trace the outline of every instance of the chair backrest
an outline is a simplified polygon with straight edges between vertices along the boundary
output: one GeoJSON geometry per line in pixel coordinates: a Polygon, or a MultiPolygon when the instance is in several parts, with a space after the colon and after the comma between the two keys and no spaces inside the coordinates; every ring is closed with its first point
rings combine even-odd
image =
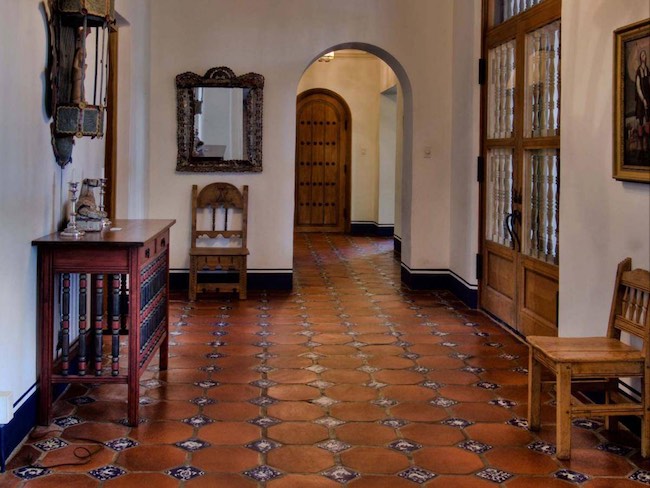
{"type": "Polygon", "coordinates": [[[650,271],[641,269],[632,269],[632,258],[625,258],[618,266],[613,299],[608,329],[608,336],[613,338],[620,339],[621,332],[626,332],[639,338],[644,341],[644,350],[649,351],[650,317],[650,271]]]}
{"type": "Polygon", "coordinates": [[[192,188],[192,220],[191,243],[192,247],[196,247],[196,242],[199,237],[217,238],[222,237],[227,239],[236,238],[241,239],[241,247],[246,247],[247,233],[248,185],[243,186],[241,193],[233,184],[218,182],[207,185],[199,192],[196,184],[192,188]],[[197,215],[201,209],[208,209],[211,213],[211,225],[204,229],[198,222],[197,215]],[[241,211],[241,224],[233,229],[234,211],[241,211]],[[223,213],[217,219],[219,211],[223,213]]]}

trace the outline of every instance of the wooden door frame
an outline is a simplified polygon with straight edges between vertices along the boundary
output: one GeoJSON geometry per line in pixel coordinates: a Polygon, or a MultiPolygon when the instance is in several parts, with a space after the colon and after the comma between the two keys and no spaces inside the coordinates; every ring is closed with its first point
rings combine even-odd
{"type": "MultiPolygon", "coordinates": [[[[340,103],[344,110],[345,128],[344,134],[346,147],[345,154],[344,171],[346,176],[345,181],[344,233],[350,233],[351,225],[351,179],[352,175],[351,166],[352,161],[351,156],[351,146],[352,120],[350,108],[344,98],[334,91],[324,88],[314,88],[303,91],[297,96],[296,103],[296,130],[295,149],[294,154],[297,155],[298,139],[297,108],[301,101],[306,98],[313,95],[325,95],[334,98],[340,103]]],[[[296,226],[296,216],[297,182],[297,157],[295,157],[294,166],[294,178],[295,182],[294,189],[294,229],[296,226]]]]}
{"type": "Polygon", "coordinates": [[[109,67],[106,94],[107,103],[105,116],[106,120],[105,141],[104,173],[103,177],[107,180],[104,206],[110,220],[115,220],[116,216],[117,150],[117,112],[118,102],[117,98],[118,94],[118,56],[119,32],[116,26],[112,26],[109,30],[109,40],[108,49],[109,67]]]}

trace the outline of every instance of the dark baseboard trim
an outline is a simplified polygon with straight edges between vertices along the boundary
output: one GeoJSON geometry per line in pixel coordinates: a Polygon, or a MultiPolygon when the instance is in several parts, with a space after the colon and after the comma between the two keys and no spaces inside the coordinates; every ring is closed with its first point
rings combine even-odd
{"type": "MultiPolygon", "coordinates": [[[[293,287],[293,272],[264,272],[254,273],[248,272],[247,279],[248,289],[257,290],[267,289],[270,290],[291,290],[293,287]]],[[[180,270],[169,274],[169,280],[170,292],[188,291],[189,287],[189,271],[184,270],[180,270]]],[[[239,280],[237,273],[219,273],[219,282],[230,282],[235,283],[239,280]]],[[[216,275],[213,273],[202,273],[199,279],[206,282],[215,282],[216,275]]]]}
{"type": "MultiPolygon", "coordinates": [[[[9,457],[36,425],[37,421],[38,390],[34,390],[26,399],[22,405],[15,411],[12,420],[7,424],[0,425],[0,472],[4,472],[9,457]]],[[[54,385],[53,396],[55,399],[63,393],[68,385],[66,384],[54,385]]]]}
{"type": "Polygon", "coordinates": [[[398,258],[401,257],[401,240],[398,236],[393,236],[394,256],[398,258]]]}
{"type": "Polygon", "coordinates": [[[450,270],[446,269],[426,270],[418,270],[415,272],[402,263],[401,272],[401,281],[413,290],[439,290],[441,289],[450,291],[470,308],[477,308],[478,300],[478,290],[474,288],[463,280],[450,270]]]}
{"type": "Polygon", "coordinates": [[[367,236],[392,237],[394,233],[394,226],[381,225],[375,222],[354,222],[350,224],[350,232],[352,235],[367,236]]]}

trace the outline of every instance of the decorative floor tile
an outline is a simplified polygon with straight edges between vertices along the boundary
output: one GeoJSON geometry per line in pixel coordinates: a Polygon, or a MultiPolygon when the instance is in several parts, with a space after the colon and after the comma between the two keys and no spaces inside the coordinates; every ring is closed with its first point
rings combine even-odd
{"type": "Polygon", "coordinates": [[[62,428],[65,428],[82,423],[84,421],[79,418],[80,417],[72,416],[69,416],[65,417],[61,417],[54,420],[53,423],[62,428]]]}
{"type": "Polygon", "coordinates": [[[630,475],[628,479],[649,485],[650,485],[650,471],[639,469],[630,475]]]}
{"type": "Polygon", "coordinates": [[[458,344],[454,342],[448,341],[444,341],[446,342],[441,342],[440,345],[447,347],[454,347],[458,346],[458,344]]]}
{"type": "Polygon", "coordinates": [[[503,344],[498,342],[487,342],[483,344],[488,347],[498,348],[502,348],[503,346],[503,344]]]}
{"type": "Polygon", "coordinates": [[[227,331],[223,330],[217,330],[211,332],[211,335],[219,337],[225,336],[229,333],[227,331]]]}
{"type": "Polygon", "coordinates": [[[140,384],[143,388],[150,389],[154,389],[158,388],[164,384],[160,381],[156,379],[150,379],[140,382],[140,384]]]}
{"type": "Polygon", "coordinates": [[[417,466],[413,466],[397,474],[398,476],[413,482],[417,484],[423,484],[437,476],[437,475],[423,468],[417,466]]]}
{"type": "Polygon", "coordinates": [[[216,381],[212,380],[202,380],[204,381],[195,382],[194,385],[205,389],[213,388],[214,387],[219,386],[220,383],[216,381]]]}
{"type": "Polygon", "coordinates": [[[322,417],[320,418],[315,420],[314,422],[321,425],[325,426],[329,428],[333,428],[346,423],[345,421],[331,417],[322,417]]]}
{"type": "Polygon", "coordinates": [[[583,418],[573,419],[572,423],[574,426],[588,430],[596,430],[602,427],[602,422],[597,421],[590,419],[583,418]]]}
{"type": "Polygon", "coordinates": [[[528,369],[524,367],[519,366],[514,368],[513,367],[512,371],[519,374],[527,375],[528,373],[528,369]]]}
{"type": "Polygon", "coordinates": [[[259,380],[253,381],[249,383],[251,385],[260,388],[264,389],[265,388],[269,388],[278,384],[277,382],[267,379],[261,379],[259,380]]]}
{"type": "Polygon", "coordinates": [[[403,354],[400,356],[407,359],[415,360],[421,357],[419,354],[415,353],[408,352],[403,354]]]}
{"type": "Polygon", "coordinates": [[[265,465],[261,465],[251,469],[243,472],[243,474],[259,482],[263,483],[271,480],[279,476],[283,473],[269,466],[265,465]]]}
{"type": "Polygon", "coordinates": [[[486,381],[483,381],[476,383],[475,386],[481,388],[488,390],[492,390],[499,389],[500,385],[498,384],[486,381]]]}
{"type": "Polygon", "coordinates": [[[150,405],[154,404],[158,402],[158,400],[148,396],[143,396],[139,398],[139,404],[142,405],[150,405]]]}
{"type": "Polygon", "coordinates": [[[216,365],[211,365],[207,366],[203,366],[198,368],[201,372],[202,371],[209,373],[217,372],[221,370],[222,368],[216,365]]]}
{"type": "Polygon", "coordinates": [[[454,359],[465,360],[473,358],[474,356],[469,354],[461,353],[453,353],[448,356],[454,359]]]}
{"type": "Polygon", "coordinates": [[[227,345],[227,343],[223,341],[212,341],[205,344],[212,347],[218,347],[227,345]]]}
{"type": "Polygon", "coordinates": [[[468,426],[473,424],[473,422],[460,418],[450,418],[443,420],[439,423],[453,427],[464,428],[468,427],[468,426]]]}
{"type": "Polygon", "coordinates": [[[111,465],[107,465],[90,471],[87,473],[100,481],[105,481],[116,478],[125,474],[127,472],[122,469],[116,466],[111,465]]]}
{"type": "Polygon", "coordinates": [[[395,400],[386,398],[381,398],[370,402],[376,405],[382,407],[388,407],[393,406],[398,404],[399,402],[395,400]]]}
{"type": "Polygon", "coordinates": [[[54,437],[32,444],[42,451],[46,452],[56,450],[68,446],[68,442],[67,442],[60,438],[56,437],[54,437]]]}
{"type": "Polygon", "coordinates": [[[192,438],[184,441],[176,442],[174,445],[187,451],[192,452],[205,448],[210,446],[210,443],[207,442],[200,439],[192,438]]]}
{"type": "Polygon", "coordinates": [[[313,400],[310,400],[311,403],[324,407],[330,406],[334,404],[339,403],[339,401],[328,397],[326,396],[322,396],[318,398],[313,400]]]}
{"type": "Polygon", "coordinates": [[[466,366],[460,370],[462,371],[474,374],[479,374],[485,372],[485,369],[481,367],[466,366]]]}
{"type": "Polygon", "coordinates": [[[582,483],[590,479],[584,474],[574,471],[567,469],[562,469],[554,473],[554,477],[563,480],[568,481],[574,483],[582,483]]]}
{"type": "Polygon", "coordinates": [[[457,401],[443,397],[437,397],[429,401],[430,404],[436,406],[444,408],[447,408],[454,405],[458,403],[457,401]]]}
{"type": "Polygon", "coordinates": [[[419,385],[423,387],[436,390],[445,385],[443,385],[434,381],[428,380],[426,380],[419,384],[419,385]]]}
{"type": "Polygon", "coordinates": [[[556,452],[556,446],[550,443],[545,442],[541,441],[536,441],[526,446],[532,450],[544,454],[550,455],[554,455],[556,452]]]}
{"type": "Polygon", "coordinates": [[[214,422],[215,421],[201,414],[189,418],[183,419],[182,422],[183,422],[197,428],[214,422]]]}
{"type": "Polygon", "coordinates": [[[320,473],[322,475],[330,479],[339,483],[344,484],[358,477],[359,477],[359,473],[348,468],[344,466],[335,466],[320,473]]]}
{"type": "Polygon", "coordinates": [[[13,473],[15,476],[24,480],[29,480],[48,475],[53,471],[49,469],[37,466],[25,466],[14,470],[13,473]]]}
{"type": "Polygon", "coordinates": [[[260,396],[247,401],[250,403],[261,407],[273,405],[279,402],[275,399],[267,396],[260,396]]]}
{"type": "Polygon", "coordinates": [[[513,418],[509,420],[505,422],[505,423],[522,429],[529,430],[529,427],[528,420],[524,418],[513,418]]]}
{"type": "Polygon", "coordinates": [[[315,373],[318,374],[319,374],[329,369],[320,365],[313,365],[306,368],[305,369],[315,373]]]}
{"type": "Polygon", "coordinates": [[[422,445],[410,440],[406,439],[399,439],[391,443],[387,446],[397,451],[408,453],[415,451],[422,448],[422,445]]]}
{"type": "Polygon", "coordinates": [[[338,453],[346,450],[352,447],[351,445],[341,441],[333,439],[328,440],[315,445],[320,448],[326,450],[333,453],[338,453]]]}
{"type": "Polygon", "coordinates": [[[633,451],[634,451],[634,448],[627,446],[622,445],[613,443],[604,443],[595,447],[599,450],[607,452],[625,457],[633,451]]]}
{"type": "Polygon", "coordinates": [[[194,404],[199,406],[203,406],[210,405],[216,403],[216,400],[213,399],[208,397],[202,396],[201,397],[197,397],[189,401],[194,404]]]}
{"type": "Polygon", "coordinates": [[[487,468],[483,470],[476,473],[476,476],[496,483],[502,483],[513,477],[513,475],[505,471],[500,470],[493,468],[487,468]]]}
{"type": "Polygon", "coordinates": [[[261,365],[255,368],[254,367],[254,371],[262,373],[267,373],[273,371],[274,371],[275,368],[272,367],[267,365],[261,365]]]}
{"type": "Polygon", "coordinates": [[[108,447],[115,451],[119,452],[139,445],[138,441],[128,438],[119,438],[103,443],[108,447]]]}
{"type": "Polygon", "coordinates": [[[322,380],[317,380],[312,382],[308,383],[308,386],[310,386],[321,389],[324,389],[334,385],[334,383],[322,380]]]}
{"type": "Polygon", "coordinates": [[[461,443],[457,446],[465,450],[476,454],[480,454],[492,449],[492,445],[485,444],[475,440],[468,440],[461,443]]]}
{"type": "Polygon", "coordinates": [[[222,353],[217,352],[213,352],[205,355],[206,358],[211,359],[216,359],[221,358],[226,356],[222,353]]]}
{"type": "Polygon", "coordinates": [[[276,448],[281,447],[281,444],[271,440],[267,439],[260,439],[253,442],[246,444],[245,447],[261,453],[266,453],[276,448]]]}
{"type": "Polygon", "coordinates": [[[253,419],[248,420],[249,423],[256,425],[262,428],[266,428],[281,423],[282,421],[276,418],[271,417],[267,416],[261,416],[253,419]]]}
{"type": "Polygon", "coordinates": [[[364,384],[363,386],[365,386],[376,389],[380,389],[386,387],[387,385],[388,384],[384,383],[374,380],[373,380],[364,384]]]}
{"type": "Polygon", "coordinates": [[[71,398],[66,401],[74,405],[83,405],[93,403],[97,400],[87,396],[78,396],[80,397],[71,398]]]}
{"type": "Polygon", "coordinates": [[[498,399],[490,400],[488,403],[492,405],[498,406],[509,409],[514,407],[518,405],[517,402],[510,400],[500,398],[496,398],[498,399]]]}
{"type": "Polygon", "coordinates": [[[200,476],[204,476],[205,472],[193,466],[189,465],[187,466],[182,466],[178,467],[165,471],[165,475],[166,474],[175,478],[180,481],[187,481],[200,476]]]}
{"type": "Polygon", "coordinates": [[[498,356],[499,358],[504,359],[509,361],[513,361],[514,360],[519,359],[519,356],[514,354],[503,353],[498,356]]]}
{"type": "Polygon", "coordinates": [[[395,418],[387,418],[389,419],[384,419],[378,422],[381,424],[392,428],[400,428],[409,423],[407,420],[395,418]]]}
{"type": "Polygon", "coordinates": [[[431,369],[421,366],[416,366],[408,369],[411,371],[422,374],[425,374],[429,372],[430,370],[431,369]]]}

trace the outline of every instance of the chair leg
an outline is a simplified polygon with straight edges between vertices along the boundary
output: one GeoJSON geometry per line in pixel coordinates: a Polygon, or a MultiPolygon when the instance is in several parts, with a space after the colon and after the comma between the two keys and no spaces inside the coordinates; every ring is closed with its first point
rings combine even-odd
{"type": "Polygon", "coordinates": [[[528,406],[528,420],[530,429],[536,431],[540,429],[541,419],[541,365],[534,357],[534,353],[531,348],[529,355],[529,363],[528,406]]]}
{"type": "Polygon", "coordinates": [[[196,301],[197,276],[197,267],[196,258],[191,256],[190,259],[189,282],[189,301],[196,301]]]}
{"type": "Polygon", "coordinates": [[[559,364],[557,370],[557,382],[556,387],[557,399],[556,422],[556,432],[557,458],[563,460],[570,459],[571,451],[571,364],[559,364]]]}
{"type": "Polygon", "coordinates": [[[239,295],[240,299],[247,299],[247,257],[241,258],[241,263],[239,273],[239,295]]]}
{"type": "MultiPolygon", "coordinates": [[[[616,402],[613,399],[613,393],[617,391],[618,387],[618,379],[609,379],[606,381],[605,392],[605,404],[611,404],[616,402]]],[[[619,422],[620,418],[617,416],[609,415],[605,417],[605,428],[611,432],[615,432],[619,430],[619,422]]]]}
{"type": "Polygon", "coordinates": [[[650,408],[650,369],[647,365],[643,377],[643,391],[641,400],[643,403],[643,414],[641,417],[641,456],[647,458],[650,454],[650,413],[647,408],[650,408]]]}

